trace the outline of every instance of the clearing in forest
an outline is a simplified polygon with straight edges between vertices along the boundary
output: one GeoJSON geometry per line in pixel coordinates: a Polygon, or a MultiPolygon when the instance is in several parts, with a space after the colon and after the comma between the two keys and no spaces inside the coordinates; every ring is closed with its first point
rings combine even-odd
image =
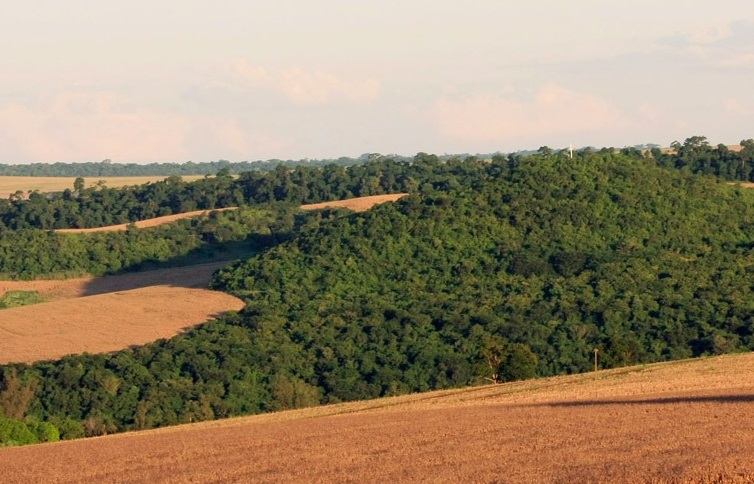
{"type": "Polygon", "coordinates": [[[326,208],[346,208],[357,212],[369,210],[374,206],[383,203],[395,201],[407,195],[406,193],[395,194],[368,196],[349,199],[302,205],[300,208],[304,210],[316,210],[326,208]]]}
{"type": "Polygon", "coordinates": [[[231,210],[235,210],[239,207],[227,207],[208,210],[200,210],[158,217],[150,219],[135,222],[132,224],[121,224],[102,227],[78,229],[56,229],[55,232],[62,233],[87,233],[100,232],[123,231],[127,230],[129,225],[133,225],[137,228],[148,228],[170,223],[183,219],[208,215],[212,211],[221,212],[231,210]]]}
{"type": "Polygon", "coordinates": [[[503,482],[754,482],[754,413],[754,354],[744,354],[602,371],[594,373],[380,399],[58,443],[0,449],[0,464],[7,482],[121,482],[125,477],[132,482],[503,482]]]}

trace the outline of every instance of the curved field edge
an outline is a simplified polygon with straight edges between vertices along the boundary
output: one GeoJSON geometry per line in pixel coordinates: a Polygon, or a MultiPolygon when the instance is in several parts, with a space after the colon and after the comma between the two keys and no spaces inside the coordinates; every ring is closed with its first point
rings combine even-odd
{"type": "Polygon", "coordinates": [[[101,227],[78,229],[56,229],[55,232],[62,233],[76,234],[102,232],[123,231],[127,230],[129,226],[133,225],[137,228],[149,228],[171,223],[184,219],[194,217],[205,216],[212,212],[221,212],[231,210],[237,210],[238,206],[222,208],[194,211],[164,216],[135,222],[131,224],[123,224],[101,227]]]}
{"type": "Polygon", "coordinates": [[[0,322],[0,364],[15,362],[31,363],[36,361],[58,359],[69,354],[113,352],[131,346],[149,343],[159,339],[172,337],[184,330],[207,321],[227,311],[242,309],[244,305],[242,301],[225,293],[194,288],[163,286],[152,286],[142,288],[13,308],[3,310],[0,322]]]}
{"type": "MultiPolygon", "coordinates": [[[[56,229],[55,232],[60,233],[71,233],[75,234],[116,231],[125,231],[131,225],[137,228],[149,228],[175,222],[175,221],[194,217],[205,216],[212,212],[221,212],[231,210],[237,210],[238,206],[194,211],[164,216],[135,222],[131,224],[123,224],[102,227],[79,229],[56,229]]],[[[395,201],[407,195],[403,193],[398,194],[382,195],[360,197],[349,199],[324,202],[313,204],[307,204],[300,207],[303,210],[315,210],[327,208],[346,208],[355,211],[364,211],[369,209],[378,204],[395,201]]]]}
{"type": "Polygon", "coordinates": [[[85,277],[66,279],[57,279],[22,281],[13,281],[0,280],[0,297],[11,291],[33,291],[48,301],[54,301],[127,290],[150,286],[167,285],[195,288],[206,288],[214,272],[227,265],[227,261],[216,262],[180,267],[154,270],[101,277],[85,277]]]}
{"type": "Polygon", "coordinates": [[[0,450],[0,463],[12,483],[48,480],[63,482],[116,482],[124,478],[139,482],[235,481],[274,482],[328,481],[407,481],[608,482],[750,482],[754,477],[754,418],[749,410],[754,397],[754,354],[744,354],[650,365],[498,385],[435,392],[188,425],[82,440],[0,450]]]}

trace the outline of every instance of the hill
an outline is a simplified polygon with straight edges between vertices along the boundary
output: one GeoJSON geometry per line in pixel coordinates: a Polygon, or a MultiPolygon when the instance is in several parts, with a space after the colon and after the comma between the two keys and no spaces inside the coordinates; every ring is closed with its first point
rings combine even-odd
{"type": "Polygon", "coordinates": [[[388,398],[103,437],[27,447],[0,449],[0,465],[5,471],[4,482],[281,482],[371,482],[402,481],[443,482],[654,482],[658,483],[749,482],[754,478],[754,422],[749,411],[754,397],[754,355],[746,354],[617,369],[585,374],[388,398]]]}

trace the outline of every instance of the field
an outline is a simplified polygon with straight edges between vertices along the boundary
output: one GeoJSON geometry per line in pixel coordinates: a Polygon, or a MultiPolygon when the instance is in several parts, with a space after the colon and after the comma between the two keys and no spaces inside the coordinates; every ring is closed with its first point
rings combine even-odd
{"type": "MultiPolygon", "coordinates": [[[[18,190],[22,191],[25,194],[29,191],[37,190],[41,192],[59,192],[68,188],[72,190],[75,177],[41,177],[19,176],[0,176],[0,198],[7,198],[18,190]]],[[[94,187],[99,181],[103,181],[107,186],[113,188],[125,186],[139,185],[151,182],[161,181],[168,177],[162,176],[139,176],[135,177],[88,177],[84,178],[86,187],[94,187]]],[[[181,177],[185,181],[192,181],[204,178],[203,174],[194,176],[187,176],[181,177]]]]}
{"type": "MultiPolygon", "coordinates": [[[[132,223],[138,228],[146,228],[153,227],[174,222],[182,219],[206,215],[213,211],[220,212],[230,210],[236,210],[238,207],[230,207],[226,208],[221,208],[210,210],[201,210],[165,216],[139,221],[132,223]]],[[[92,228],[78,229],[57,229],[56,232],[63,233],[86,233],[116,231],[124,231],[128,229],[129,223],[109,226],[92,228]]]]}
{"type": "Polygon", "coordinates": [[[754,482],[754,416],[750,410],[754,401],[754,355],[746,354],[603,371],[595,373],[381,399],[182,426],[75,441],[0,450],[0,467],[4,469],[6,482],[403,482],[754,482]]]}
{"type": "Polygon", "coordinates": [[[381,195],[360,197],[351,199],[334,201],[303,205],[300,208],[304,210],[316,210],[326,208],[346,208],[358,212],[368,210],[374,206],[383,203],[395,201],[407,195],[403,192],[398,194],[381,195]]]}
{"type": "Polygon", "coordinates": [[[242,309],[243,301],[224,293],[206,290],[212,272],[227,263],[221,262],[174,269],[167,269],[100,278],[85,278],[55,281],[0,281],[0,296],[9,291],[34,291],[49,302],[34,305],[0,310],[0,364],[11,362],[29,362],[58,358],[68,354],[87,352],[91,353],[115,351],[133,345],[143,344],[162,338],[169,338],[190,327],[207,321],[225,311],[242,309]]]}

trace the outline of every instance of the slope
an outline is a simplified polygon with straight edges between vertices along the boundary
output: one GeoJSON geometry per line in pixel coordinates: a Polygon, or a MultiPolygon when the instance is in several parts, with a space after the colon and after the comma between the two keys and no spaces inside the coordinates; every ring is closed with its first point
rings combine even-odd
{"type": "Polygon", "coordinates": [[[595,373],[390,398],[118,435],[20,448],[0,449],[0,465],[5,471],[6,482],[374,482],[401,481],[448,482],[749,482],[754,478],[754,420],[749,409],[754,398],[754,355],[748,354],[617,369],[595,373]]]}

